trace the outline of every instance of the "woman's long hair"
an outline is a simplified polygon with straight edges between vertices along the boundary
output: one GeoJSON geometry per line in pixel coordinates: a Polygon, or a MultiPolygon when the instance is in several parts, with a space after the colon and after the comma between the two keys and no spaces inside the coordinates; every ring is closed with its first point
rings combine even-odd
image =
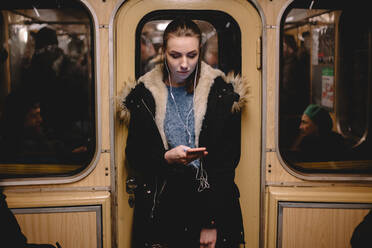
{"type": "Polygon", "coordinates": [[[163,77],[163,81],[168,80],[169,73],[167,68],[166,61],[166,57],[165,53],[167,48],[168,41],[171,36],[180,37],[194,37],[198,39],[199,43],[199,49],[198,60],[196,68],[190,75],[186,80],[186,89],[188,93],[192,93],[194,89],[194,84],[193,86],[195,75],[196,77],[195,87],[198,83],[200,77],[201,65],[201,51],[202,37],[201,32],[197,24],[191,20],[186,18],[178,18],[169,23],[164,32],[163,37],[163,56],[164,56],[162,65],[163,77]],[[197,73],[197,75],[194,74],[197,73]]]}

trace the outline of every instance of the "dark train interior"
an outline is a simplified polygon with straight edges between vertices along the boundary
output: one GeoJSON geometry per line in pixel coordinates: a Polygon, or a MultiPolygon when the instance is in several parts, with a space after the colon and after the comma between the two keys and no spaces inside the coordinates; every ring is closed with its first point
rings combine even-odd
{"type": "MultiPolygon", "coordinates": [[[[0,7],[0,38],[1,42],[0,87],[0,147],[1,177],[18,176],[14,168],[31,164],[23,176],[67,175],[82,170],[88,166],[96,151],[96,101],[94,53],[94,28],[92,18],[83,5],[71,0],[53,2],[42,0],[34,4],[21,1],[1,2],[0,7]],[[44,168],[55,168],[60,168],[43,173],[44,168]]],[[[372,174],[371,134],[369,130],[371,126],[372,36],[372,23],[365,2],[352,6],[344,1],[313,1],[302,0],[292,2],[286,10],[281,21],[281,33],[278,129],[278,146],[282,159],[296,170],[306,172],[372,174]],[[303,139],[300,126],[303,113],[309,104],[315,104],[328,112],[332,123],[330,136],[326,141],[303,139]]],[[[223,12],[206,10],[188,11],[169,10],[152,12],[143,17],[136,30],[136,78],[140,77],[158,63],[161,52],[162,32],[169,21],[181,13],[197,21],[203,32],[203,61],[225,72],[233,70],[237,73],[241,72],[241,52],[241,35],[239,26],[232,17],[223,12]]]]}
{"type": "Polygon", "coordinates": [[[281,25],[281,48],[279,102],[279,135],[278,144],[283,160],[292,165],[294,169],[304,172],[317,173],[352,173],[359,174],[363,173],[372,174],[371,137],[371,120],[372,46],[372,22],[371,17],[364,2],[357,1],[361,4],[347,4],[343,1],[314,1],[310,9],[309,1],[295,1],[289,7],[283,17],[281,25]],[[324,118],[331,118],[330,131],[325,138],[304,136],[304,127],[300,127],[303,114],[309,104],[313,104],[313,108],[307,111],[314,110],[314,105],[319,106],[329,113],[329,117],[324,117],[321,123],[327,122],[324,118]]]}
{"type": "Polygon", "coordinates": [[[95,151],[96,142],[95,99],[94,47],[93,38],[94,33],[93,24],[89,13],[82,5],[75,1],[65,1],[61,2],[39,1],[33,4],[20,1],[1,1],[0,6],[0,39],[1,43],[0,90],[0,177],[29,177],[73,174],[84,169],[91,161],[95,151]]]}

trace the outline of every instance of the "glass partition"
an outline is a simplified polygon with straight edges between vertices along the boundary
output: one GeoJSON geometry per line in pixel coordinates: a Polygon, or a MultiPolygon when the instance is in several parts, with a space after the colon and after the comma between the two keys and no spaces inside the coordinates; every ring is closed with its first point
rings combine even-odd
{"type": "Polygon", "coordinates": [[[279,94],[279,149],[283,160],[295,170],[307,173],[347,174],[352,175],[372,175],[372,151],[371,135],[369,131],[371,114],[372,52],[372,20],[365,2],[361,1],[351,3],[343,1],[316,1],[312,6],[309,1],[298,0],[293,2],[288,8],[283,16],[281,24],[281,48],[279,94]]]}
{"type": "Polygon", "coordinates": [[[153,68],[157,64],[162,62],[162,46],[163,32],[170,21],[180,15],[187,15],[197,23],[202,32],[202,59],[212,67],[220,69],[226,73],[232,70],[236,73],[241,73],[241,39],[240,28],[234,19],[227,14],[219,11],[175,11],[158,11],[150,13],[143,18],[137,28],[136,57],[136,76],[137,78],[153,68]]]}
{"type": "Polygon", "coordinates": [[[96,143],[95,130],[95,98],[93,22],[88,11],[80,2],[71,0],[59,1],[26,1],[15,0],[0,2],[0,37],[1,41],[0,82],[0,178],[70,176],[81,171],[89,165],[94,155],[96,143]]]}

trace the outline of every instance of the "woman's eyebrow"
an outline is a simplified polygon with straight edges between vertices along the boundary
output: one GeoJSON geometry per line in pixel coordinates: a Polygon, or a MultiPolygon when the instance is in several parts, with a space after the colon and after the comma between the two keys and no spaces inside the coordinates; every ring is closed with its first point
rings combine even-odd
{"type": "MultiPolygon", "coordinates": [[[[169,53],[179,54],[183,54],[182,53],[175,50],[170,50],[169,53]]],[[[193,50],[186,53],[187,54],[196,53],[199,51],[195,50],[193,50]]]]}
{"type": "Polygon", "coordinates": [[[169,53],[181,53],[175,50],[170,50],[169,53]]]}

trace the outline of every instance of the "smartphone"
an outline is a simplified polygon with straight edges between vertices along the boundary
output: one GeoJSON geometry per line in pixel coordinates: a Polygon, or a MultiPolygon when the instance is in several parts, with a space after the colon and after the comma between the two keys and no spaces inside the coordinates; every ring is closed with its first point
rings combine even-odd
{"type": "Polygon", "coordinates": [[[189,155],[194,155],[198,154],[203,155],[206,150],[206,148],[204,147],[200,147],[198,148],[191,148],[186,151],[186,154],[189,155]]]}

